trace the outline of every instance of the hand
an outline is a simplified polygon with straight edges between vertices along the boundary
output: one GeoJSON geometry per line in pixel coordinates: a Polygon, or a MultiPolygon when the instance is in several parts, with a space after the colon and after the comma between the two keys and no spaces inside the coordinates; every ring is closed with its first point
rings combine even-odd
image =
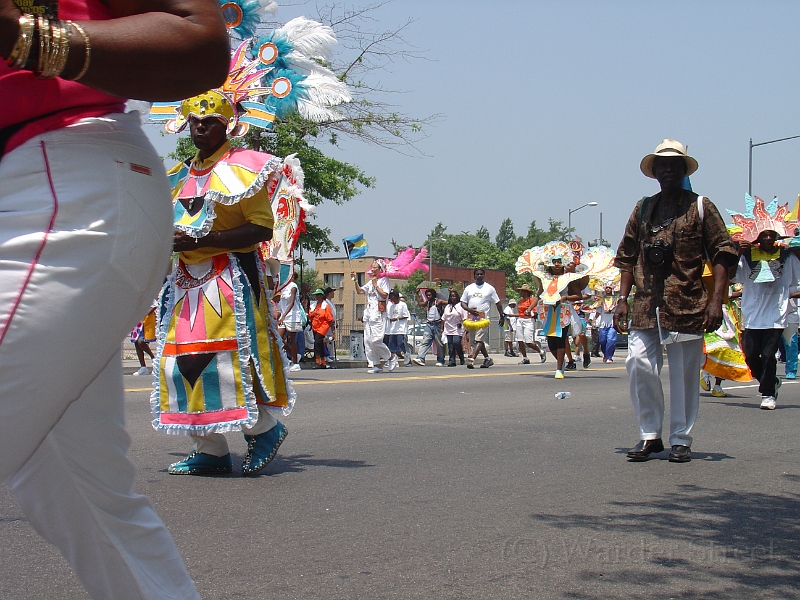
{"type": "Polygon", "coordinates": [[[350,276],[351,276],[351,280],[355,281],[357,280],[356,275],[354,271],[351,271],[350,276]]]}
{"type": "Polygon", "coordinates": [[[173,239],[173,250],[179,252],[193,250],[199,248],[199,240],[189,235],[182,231],[175,229],[173,239]]]}
{"type": "Polygon", "coordinates": [[[627,302],[620,302],[616,307],[613,318],[613,325],[617,332],[622,333],[626,333],[628,329],[628,319],[629,307],[627,302]]]}
{"type": "Polygon", "coordinates": [[[721,326],[723,319],[722,309],[721,304],[714,302],[709,302],[704,316],[703,327],[705,332],[714,332],[721,326]]]}

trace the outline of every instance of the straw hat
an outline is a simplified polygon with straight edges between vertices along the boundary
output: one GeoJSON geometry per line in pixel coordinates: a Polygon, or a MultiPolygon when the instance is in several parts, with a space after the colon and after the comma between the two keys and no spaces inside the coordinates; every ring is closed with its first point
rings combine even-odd
{"type": "Polygon", "coordinates": [[[675,140],[669,139],[664,139],[656,148],[654,152],[645,156],[640,163],[640,169],[644,175],[650,178],[655,178],[652,171],[653,161],[655,157],[682,157],[685,161],[687,169],[686,176],[693,174],[698,169],[698,162],[692,157],[687,154],[684,145],[675,140]]]}
{"type": "Polygon", "coordinates": [[[515,289],[518,291],[526,291],[532,294],[536,294],[536,290],[532,288],[529,284],[523,284],[523,285],[515,289]]]}

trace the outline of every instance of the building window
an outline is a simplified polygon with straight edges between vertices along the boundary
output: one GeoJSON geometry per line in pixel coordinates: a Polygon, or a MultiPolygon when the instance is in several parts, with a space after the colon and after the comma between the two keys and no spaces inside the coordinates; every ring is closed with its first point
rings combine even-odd
{"type": "Polygon", "coordinates": [[[356,307],[356,313],[355,315],[356,321],[361,321],[363,318],[364,311],[365,305],[363,304],[356,304],[355,309],[356,307]]]}
{"type": "Polygon", "coordinates": [[[451,280],[442,279],[440,282],[441,286],[444,287],[448,288],[453,286],[453,281],[451,280]]]}
{"type": "Polygon", "coordinates": [[[344,304],[335,304],[336,315],[337,323],[341,323],[343,321],[344,313],[344,304]]]}
{"type": "Polygon", "coordinates": [[[343,287],[344,279],[344,273],[329,273],[324,275],[324,282],[326,286],[331,288],[338,289],[343,287]]]}

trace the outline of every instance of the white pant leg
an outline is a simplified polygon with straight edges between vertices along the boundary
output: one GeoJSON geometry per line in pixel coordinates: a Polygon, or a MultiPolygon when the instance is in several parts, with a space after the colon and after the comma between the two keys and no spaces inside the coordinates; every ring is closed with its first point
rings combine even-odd
{"type": "Polygon", "coordinates": [[[697,383],[697,375],[703,363],[704,357],[702,339],[678,343],[666,345],[669,368],[670,392],[670,430],[669,445],[682,445],[691,447],[693,439],[690,434],[697,418],[699,407],[699,387],[697,383]]]}
{"type": "Polygon", "coordinates": [[[170,536],[146,500],[132,493],[134,470],[124,457],[128,442],[123,429],[123,397],[119,356],[121,340],[146,312],[166,272],[172,235],[169,189],[159,157],[140,130],[137,115],[119,115],[91,120],[37,137],[4,156],[0,164],[0,456],[0,477],[8,480],[23,510],[42,535],[57,544],[95,599],[197,598],[195,591],[170,536]]]}
{"type": "Polygon", "coordinates": [[[122,401],[123,387],[119,355],[115,355],[104,370],[67,410],[30,459],[8,481],[14,495],[34,528],[46,539],[58,547],[92,598],[122,600],[192,599],[199,598],[171,537],[146,497],[132,493],[137,469],[125,456],[131,441],[124,428],[124,405],[122,401]],[[97,429],[98,421],[102,422],[102,432],[97,429]]]}
{"type": "Polygon", "coordinates": [[[657,439],[661,437],[664,412],[664,395],[660,375],[663,364],[663,354],[657,329],[629,331],[628,355],[626,359],[626,367],[629,377],[630,394],[633,407],[639,425],[641,440],[657,439]]]}
{"type": "MultiPolygon", "coordinates": [[[[194,448],[198,452],[220,457],[229,453],[229,448],[225,436],[217,433],[214,433],[206,435],[190,434],[195,444],[194,448]]],[[[268,431],[277,425],[278,421],[265,405],[258,405],[258,420],[252,428],[243,428],[242,433],[246,435],[259,435],[268,431]]]]}
{"type": "Polygon", "coordinates": [[[391,355],[388,348],[383,342],[383,338],[385,329],[383,321],[373,322],[367,320],[364,324],[364,333],[365,351],[368,362],[376,366],[380,366],[381,361],[387,361],[391,355]]]}

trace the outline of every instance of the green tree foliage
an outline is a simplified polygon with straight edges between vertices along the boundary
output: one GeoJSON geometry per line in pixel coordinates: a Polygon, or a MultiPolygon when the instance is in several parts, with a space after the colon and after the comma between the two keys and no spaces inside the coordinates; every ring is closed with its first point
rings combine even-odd
{"type": "Polygon", "coordinates": [[[495,240],[495,245],[499,250],[504,251],[508,250],[512,244],[516,241],[516,236],[514,232],[513,224],[511,218],[506,218],[501,224],[495,240]]]}
{"type": "MultiPolygon", "coordinates": [[[[438,222],[424,244],[432,246],[433,260],[435,264],[458,267],[496,269],[505,271],[507,279],[506,297],[520,297],[514,289],[525,283],[537,287],[537,281],[529,274],[517,274],[515,266],[518,258],[526,249],[559,239],[566,241],[569,237],[569,231],[561,221],[549,220],[547,230],[540,229],[534,220],[529,226],[527,236],[515,236],[512,220],[508,218],[503,222],[493,244],[487,227],[482,227],[474,234],[467,232],[456,234],[448,234],[446,226],[438,222]]],[[[414,285],[425,278],[420,272],[419,280],[414,285]]]]}

